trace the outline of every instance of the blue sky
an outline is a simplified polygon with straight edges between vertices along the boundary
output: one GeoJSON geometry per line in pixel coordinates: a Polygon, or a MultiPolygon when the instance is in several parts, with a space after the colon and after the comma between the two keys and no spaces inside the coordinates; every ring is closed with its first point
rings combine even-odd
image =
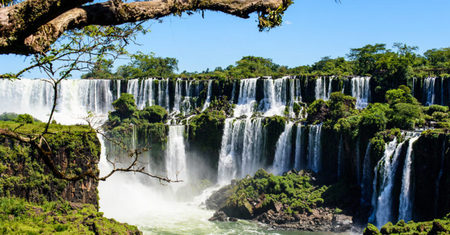
{"type": "MultiPolygon", "coordinates": [[[[340,5],[333,0],[295,0],[294,4],[286,11],[283,25],[268,32],[259,32],[257,28],[256,16],[254,15],[249,19],[242,19],[216,12],[205,12],[204,20],[199,13],[189,16],[185,14],[181,17],[172,16],[164,18],[162,23],[152,21],[147,24],[150,28],[151,33],[138,37],[139,46],[130,46],[129,51],[155,52],[157,56],[174,57],[179,60],[179,71],[201,71],[208,68],[213,69],[218,66],[226,67],[238,60],[243,56],[250,55],[272,58],[275,63],[286,65],[291,67],[299,65],[311,64],[325,56],[337,57],[346,55],[350,48],[355,48],[374,43],[385,43],[390,47],[395,42],[402,42],[419,47],[420,54],[428,49],[450,47],[450,0],[342,0],[340,5]]],[[[23,56],[7,55],[0,55],[0,73],[16,71],[29,64],[23,56]]],[[[35,71],[24,76],[28,77],[40,77],[39,71],[35,71]]]]}

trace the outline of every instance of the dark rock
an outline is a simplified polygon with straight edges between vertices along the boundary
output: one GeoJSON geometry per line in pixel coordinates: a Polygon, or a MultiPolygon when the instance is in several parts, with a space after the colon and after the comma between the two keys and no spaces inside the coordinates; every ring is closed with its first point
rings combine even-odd
{"type": "Polygon", "coordinates": [[[223,211],[219,210],[220,211],[216,211],[213,216],[208,220],[211,221],[216,221],[225,222],[229,221],[232,222],[236,222],[237,220],[237,219],[232,217],[228,217],[223,211]]]}
{"type": "Polygon", "coordinates": [[[437,234],[435,235],[440,234],[442,233],[443,234],[446,232],[450,232],[450,231],[449,231],[442,226],[438,221],[433,221],[433,225],[431,230],[428,234],[432,235],[437,234]]]}
{"type": "Polygon", "coordinates": [[[219,190],[213,193],[205,202],[206,208],[212,210],[217,210],[225,206],[226,202],[227,199],[231,196],[234,191],[233,192],[233,188],[235,185],[235,181],[232,181],[232,183],[219,189],[219,190]]]}

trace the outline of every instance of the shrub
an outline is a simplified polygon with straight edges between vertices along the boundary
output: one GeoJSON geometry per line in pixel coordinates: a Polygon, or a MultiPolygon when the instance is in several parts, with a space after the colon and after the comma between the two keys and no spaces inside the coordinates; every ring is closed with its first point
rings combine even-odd
{"type": "Polygon", "coordinates": [[[390,120],[389,120],[392,127],[397,127],[403,129],[414,129],[415,125],[418,120],[417,119],[421,118],[422,114],[422,111],[420,106],[415,104],[403,103],[398,103],[393,106],[393,110],[390,114],[390,120]]]}
{"type": "Polygon", "coordinates": [[[154,106],[149,106],[144,108],[143,110],[139,111],[138,115],[140,119],[142,119],[146,120],[151,123],[163,122],[167,120],[168,114],[168,112],[162,107],[158,105],[152,105],[154,106]]]}
{"type": "Polygon", "coordinates": [[[117,116],[121,118],[122,120],[128,118],[129,118],[136,112],[137,108],[134,97],[133,95],[126,93],[122,93],[121,97],[113,102],[112,104],[115,110],[115,111],[111,113],[113,116],[117,116]]]}
{"type": "Polygon", "coordinates": [[[34,123],[34,118],[29,114],[21,114],[17,116],[16,121],[17,122],[28,124],[30,124],[34,123]]]}

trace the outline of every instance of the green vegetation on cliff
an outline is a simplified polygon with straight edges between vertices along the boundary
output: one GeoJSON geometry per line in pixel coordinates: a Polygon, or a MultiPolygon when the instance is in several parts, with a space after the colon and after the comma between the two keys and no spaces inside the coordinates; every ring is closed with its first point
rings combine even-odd
{"type": "Polygon", "coordinates": [[[432,221],[418,222],[410,221],[407,223],[403,220],[398,221],[395,225],[390,222],[386,224],[379,230],[373,224],[368,224],[363,233],[365,235],[370,235],[393,234],[442,234],[442,235],[450,233],[450,213],[442,219],[436,219],[432,221]]]}
{"type": "MultiPolygon", "coordinates": [[[[36,150],[30,144],[23,144],[13,139],[0,136],[0,196],[16,196],[25,198],[30,201],[39,202],[46,200],[55,200],[62,197],[76,201],[97,205],[96,182],[89,178],[75,182],[71,182],[59,179],[54,176],[39,156],[36,150]],[[77,191],[73,192],[71,188],[86,187],[85,192],[77,191]]],[[[64,172],[68,175],[76,175],[88,169],[98,173],[97,164],[100,154],[100,146],[94,130],[87,126],[67,126],[56,124],[50,124],[49,131],[45,136],[50,146],[55,152],[55,157],[53,160],[60,170],[64,172]]],[[[27,134],[41,133],[45,127],[45,123],[26,124],[12,121],[0,121],[0,128],[15,130],[20,133],[27,134]]]]}
{"type": "Polygon", "coordinates": [[[39,204],[27,202],[23,199],[12,197],[8,198],[4,197],[0,197],[0,234],[93,234],[140,234],[139,230],[134,226],[122,223],[119,223],[114,220],[103,217],[103,213],[97,211],[94,205],[63,202],[62,201],[46,202],[39,204]]]}

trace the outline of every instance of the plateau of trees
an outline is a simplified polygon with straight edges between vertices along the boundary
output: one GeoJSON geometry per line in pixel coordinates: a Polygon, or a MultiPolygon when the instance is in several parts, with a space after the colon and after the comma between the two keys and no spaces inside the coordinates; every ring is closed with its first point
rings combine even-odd
{"type": "Polygon", "coordinates": [[[345,57],[332,58],[327,56],[311,65],[304,65],[290,68],[273,62],[272,59],[254,56],[245,56],[226,68],[218,67],[213,70],[207,70],[200,72],[185,72],[177,73],[178,63],[177,58],[163,57],[158,57],[153,54],[144,54],[140,52],[129,55],[131,61],[128,65],[119,66],[113,73],[113,62],[109,60],[99,60],[96,67],[83,76],[83,78],[111,79],[130,79],[150,77],[174,77],[203,79],[216,78],[246,78],[266,76],[279,77],[289,75],[324,76],[350,76],[355,75],[376,77],[380,82],[380,87],[395,88],[414,77],[439,76],[449,76],[450,70],[450,48],[431,49],[426,51],[423,55],[416,53],[417,47],[409,46],[405,44],[395,43],[392,49],[388,49],[385,44],[367,45],[363,47],[350,49],[349,54],[345,57]]]}

